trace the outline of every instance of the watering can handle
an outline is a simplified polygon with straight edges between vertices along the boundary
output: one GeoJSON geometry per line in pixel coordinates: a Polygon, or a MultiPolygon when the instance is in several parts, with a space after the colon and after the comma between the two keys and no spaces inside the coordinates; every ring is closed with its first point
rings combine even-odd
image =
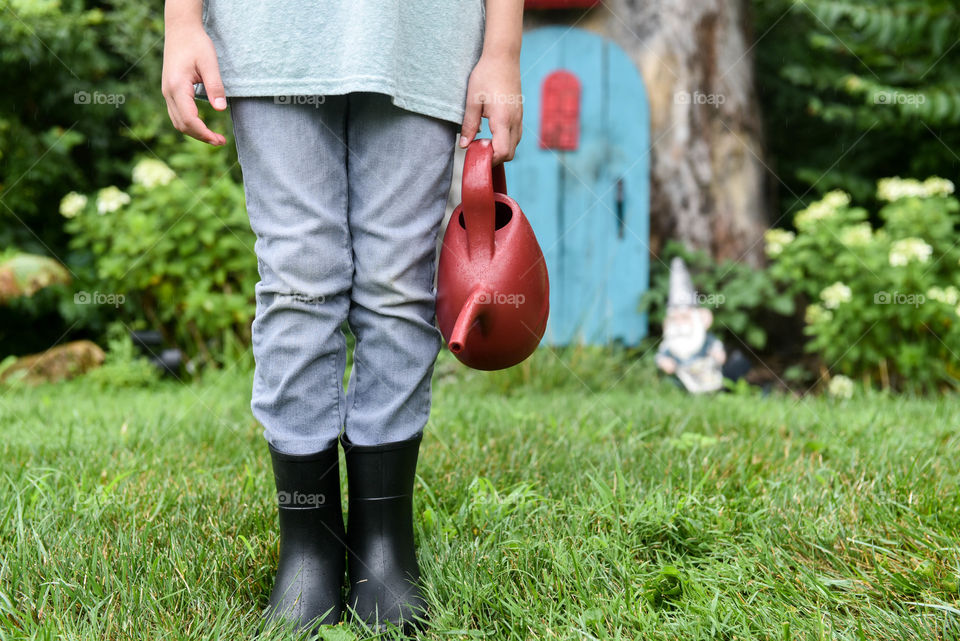
{"type": "Polygon", "coordinates": [[[494,169],[492,165],[493,149],[491,140],[486,138],[473,140],[467,148],[464,164],[462,180],[462,206],[467,235],[468,252],[472,255],[476,252],[491,258],[494,250],[495,214],[496,210],[494,193],[506,194],[506,183],[503,162],[494,169]]]}
{"type": "MultiPolygon", "coordinates": [[[[494,192],[503,194],[507,193],[504,165],[506,163],[501,163],[493,168],[493,186],[494,192]]],[[[492,147],[491,152],[492,154],[492,147]]]]}

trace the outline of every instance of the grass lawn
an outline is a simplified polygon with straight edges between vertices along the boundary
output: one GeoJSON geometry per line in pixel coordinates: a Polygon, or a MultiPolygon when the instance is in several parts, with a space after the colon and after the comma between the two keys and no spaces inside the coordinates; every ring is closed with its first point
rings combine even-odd
{"type": "MultiPolygon", "coordinates": [[[[427,639],[960,639],[959,399],[914,400],[876,395],[845,401],[734,394],[694,399],[655,379],[649,360],[578,350],[560,355],[542,349],[532,360],[504,373],[466,371],[444,351],[436,369],[433,413],[423,445],[415,500],[420,560],[433,620],[427,639]]],[[[0,639],[240,639],[252,636],[267,598],[277,557],[274,493],[266,445],[249,411],[249,365],[209,373],[192,385],[165,383],[150,389],[101,390],[82,380],[44,388],[0,390],[0,639]]],[[[357,639],[349,627],[326,630],[328,639],[357,639]]]]}

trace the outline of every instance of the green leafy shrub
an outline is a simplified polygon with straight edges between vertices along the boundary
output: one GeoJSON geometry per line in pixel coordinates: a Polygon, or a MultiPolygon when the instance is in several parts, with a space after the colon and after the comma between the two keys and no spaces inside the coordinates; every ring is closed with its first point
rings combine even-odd
{"type": "MultiPolygon", "coordinates": [[[[183,137],[170,123],[160,88],[163,34],[162,4],[119,0],[0,0],[0,82],[5,88],[0,97],[0,246],[57,259],[75,274],[88,273],[93,257],[86,251],[70,251],[70,236],[57,210],[61,199],[67,192],[89,193],[100,186],[125,183],[138,156],[148,150],[164,159],[181,148],[183,137]]],[[[0,310],[0,353],[44,349],[59,340],[100,337],[111,316],[104,307],[73,305],[73,291],[64,286],[0,310]]],[[[234,147],[228,144],[217,157],[218,175],[229,172],[235,181],[241,180],[234,147]]],[[[217,112],[201,101],[200,113],[214,131],[229,132],[229,113],[217,112]]],[[[127,316],[148,324],[144,312],[129,305],[127,316]]]]}
{"type": "Polygon", "coordinates": [[[122,323],[112,323],[108,328],[106,333],[107,349],[104,363],[98,368],[92,370],[85,375],[85,379],[104,389],[114,389],[126,387],[142,387],[149,386],[159,381],[161,377],[158,369],[148,360],[139,355],[130,337],[127,327],[122,323]]]}
{"type": "Polygon", "coordinates": [[[762,350],[767,346],[768,336],[767,325],[763,317],[772,314],[776,316],[788,316],[794,313],[794,302],[791,296],[780,291],[767,272],[733,260],[717,264],[706,252],[688,249],[677,241],[668,241],[659,258],[652,266],[651,287],[641,300],[640,311],[647,311],[655,333],[663,321],[669,289],[669,263],[675,256],[681,257],[687,265],[701,305],[710,308],[714,315],[713,332],[730,344],[740,345],[741,341],[752,348],[762,350]]]}
{"type": "MultiPolygon", "coordinates": [[[[0,94],[0,194],[6,207],[0,207],[0,243],[36,253],[52,253],[69,263],[65,253],[67,240],[57,216],[57,203],[68,190],[87,191],[97,186],[113,184],[129,173],[130,162],[147,147],[163,158],[183,137],[171,126],[160,89],[163,33],[162,6],[128,0],[63,0],[56,2],[21,0],[0,0],[0,81],[7,90],[0,94]]],[[[203,116],[215,130],[224,131],[230,115],[200,106],[203,116]]],[[[234,157],[223,163],[226,171],[234,157]]]]}
{"type": "Polygon", "coordinates": [[[783,210],[793,213],[830,190],[842,188],[858,202],[868,203],[878,178],[893,175],[923,177],[956,171],[955,151],[960,144],[960,47],[954,46],[960,29],[960,11],[953,0],[754,0],[757,76],[772,166],[785,189],[781,193],[783,210]]]}
{"type": "Polygon", "coordinates": [[[767,232],[767,255],[773,260],[769,274],[785,285],[788,292],[807,299],[805,332],[811,337],[806,349],[819,354],[826,367],[848,376],[899,389],[924,390],[956,386],[960,370],[960,247],[954,242],[960,204],[953,195],[954,185],[936,177],[924,182],[894,178],[878,182],[877,199],[885,203],[877,214],[880,224],[875,230],[866,208],[853,206],[850,194],[835,190],[796,215],[796,233],[778,229],[767,232]]]}
{"type": "Polygon", "coordinates": [[[134,320],[142,312],[151,326],[162,328],[168,339],[209,361],[220,361],[220,351],[232,342],[246,345],[255,308],[253,294],[258,277],[253,235],[246,216],[243,187],[222,171],[222,150],[194,141],[185,141],[169,159],[169,165],[154,158],[143,158],[133,169],[131,186],[125,191],[115,186],[106,187],[90,196],[71,192],[63,200],[60,208],[72,236],[71,247],[92,256],[89,289],[101,299],[114,297],[134,320]]]}

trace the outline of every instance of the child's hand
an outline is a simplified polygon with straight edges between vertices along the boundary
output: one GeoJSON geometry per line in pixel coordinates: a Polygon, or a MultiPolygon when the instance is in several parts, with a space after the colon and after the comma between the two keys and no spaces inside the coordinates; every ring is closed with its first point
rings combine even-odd
{"type": "Polygon", "coordinates": [[[217,146],[225,144],[226,140],[222,134],[211,131],[199,117],[194,97],[194,83],[203,82],[209,101],[214,108],[221,112],[227,106],[214,45],[200,24],[188,26],[167,26],[165,37],[162,77],[162,92],[166,102],[169,116],[176,129],[199,140],[217,146]]]}
{"type": "Polygon", "coordinates": [[[487,118],[493,141],[493,166],[512,160],[522,134],[522,100],[519,61],[515,56],[505,55],[501,56],[483,53],[471,73],[468,83],[465,115],[461,133],[460,146],[466,148],[478,133],[482,116],[487,118]]]}

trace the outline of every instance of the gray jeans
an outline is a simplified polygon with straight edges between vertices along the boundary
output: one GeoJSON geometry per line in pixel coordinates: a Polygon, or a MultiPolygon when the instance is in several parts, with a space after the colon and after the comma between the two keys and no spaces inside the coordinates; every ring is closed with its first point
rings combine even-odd
{"type": "Polygon", "coordinates": [[[334,446],[342,428],[354,444],[374,445],[408,439],[422,433],[430,413],[432,372],[443,338],[434,323],[436,295],[434,288],[436,245],[450,187],[458,124],[400,109],[383,93],[353,93],[321,97],[229,98],[229,102],[259,269],[252,337],[255,368],[251,408],[269,443],[286,454],[309,454],[334,446]],[[346,320],[357,341],[346,395],[342,384],[346,363],[346,342],[340,326],[346,320]]]}

